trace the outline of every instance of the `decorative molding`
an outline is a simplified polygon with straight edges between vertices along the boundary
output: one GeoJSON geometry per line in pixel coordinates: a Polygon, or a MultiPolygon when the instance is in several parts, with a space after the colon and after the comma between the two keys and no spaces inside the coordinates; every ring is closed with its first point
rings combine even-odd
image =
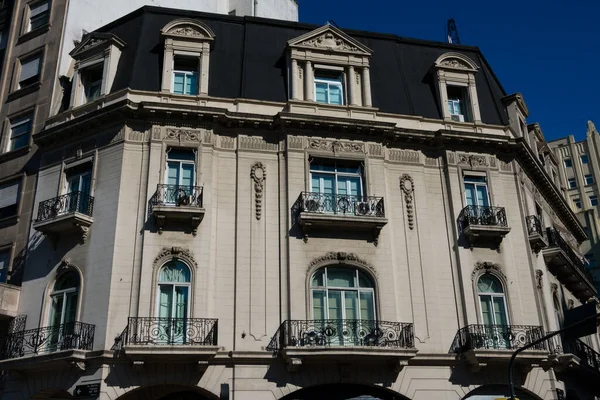
{"type": "Polygon", "coordinates": [[[458,157],[458,164],[467,164],[471,166],[471,168],[484,167],[488,165],[487,160],[488,159],[484,156],[475,155],[459,154],[458,157]]]}
{"type": "Polygon", "coordinates": [[[197,268],[198,266],[191,251],[187,249],[180,247],[174,246],[172,247],[164,247],[155,258],[153,264],[153,268],[158,268],[165,264],[165,263],[174,259],[181,259],[183,260],[192,267],[197,268]]]}
{"type": "Polygon", "coordinates": [[[307,274],[309,274],[316,268],[314,267],[319,267],[336,262],[340,264],[345,264],[347,263],[361,266],[367,269],[374,275],[376,275],[376,270],[371,264],[364,260],[360,258],[354,253],[338,252],[327,252],[325,255],[315,258],[311,261],[307,270],[307,274]]]}
{"type": "Polygon", "coordinates": [[[489,163],[490,167],[495,168],[497,168],[497,160],[495,156],[490,156],[489,159],[489,163]]]}
{"type": "Polygon", "coordinates": [[[310,149],[317,150],[329,151],[335,153],[347,152],[352,153],[364,153],[365,148],[363,143],[348,142],[334,141],[314,139],[309,139],[308,146],[310,149]]]}
{"type": "Polygon", "coordinates": [[[269,143],[261,137],[239,137],[239,148],[257,150],[261,150],[278,151],[278,143],[269,143]]]}
{"type": "Polygon", "coordinates": [[[413,203],[414,183],[413,178],[407,174],[403,174],[400,178],[400,187],[404,195],[405,200],[406,204],[407,214],[409,229],[414,230],[414,216],[413,203]]]}
{"type": "Polygon", "coordinates": [[[574,301],[573,299],[569,299],[567,303],[568,305],[568,309],[573,309],[574,307],[574,301]]]}
{"type": "Polygon", "coordinates": [[[455,153],[451,152],[448,152],[448,163],[454,165],[456,164],[456,160],[455,153]]]}
{"type": "Polygon", "coordinates": [[[171,140],[177,140],[180,142],[188,141],[191,142],[197,142],[201,141],[201,136],[199,132],[195,130],[188,129],[174,128],[167,128],[165,134],[164,139],[171,140]]]}
{"type": "Polygon", "coordinates": [[[208,130],[205,130],[204,132],[203,143],[211,145],[211,144],[215,144],[213,142],[213,135],[212,131],[208,130]]]}
{"type": "Polygon", "coordinates": [[[360,49],[341,38],[331,32],[327,32],[321,35],[304,41],[298,45],[306,47],[311,47],[336,51],[346,51],[357,52],[361,51],[360,49]]]}
{"type": "Polygon", "coordinates": [[[536,286],[538,290],[541,290],[543,286],[543,271],[539,269],[536,269],[535,272],[536,282],[536,286]]]}
{"type": "Polygon", "coordinates": [[[483,274],[494,273],[499,275],[506,283],[507,277],[502,271],[500,265],[495,263],[489,262],[477,262],[471,276],[472,281],[475,281],[475,278],[479,275],[482,270],[483,274]]]}
{"type": "Polygon", "coordinates": [[[369,144],[368,149],[369,147],[369,154],[373,156],[383,156],[383,149],[382,145],[378,144],[369,144]]]}
{"type": "Polygon", "coordinates": [[[234,143],[235,145],[234,138],[232,137],[224,136],[220,136],[220,147],[224,149],[234,149],[234,143]]]}
{"type": "Polygon", "coordinates": [[[251,177],[254,182],[255,196],[255,215],[257,220],[261,220],[262,210],[262,202],[264,187],[264,182],[266,178],[266,167],[260,162],[256,162],[252,165],[251,172],[251,177]]]}
{"type": "MultiPolygon", "coordinates": [[[[513,163],[509,162],[500,161],[500,170],[506,172],[512,172],[512,164],[513,163]]],[[[521,180],[523,183],[522,173],[522,169],[519,173],[521,174],[521,180]]]]}
{"type": "Polygon", "coordinates": [[[434,157],[425,157],[425,164],[431,166],[435,166],[439,165],[437,163],[438,158],[434,157]]]}
{"type": "Polygon", "coordinates": [[[68,271],[73,269],[73,264],[71,263],[71,259],[67,257],[64,257],[59,264],[59,265],[57,269],[57,276],[62,274],[68,271]]]}
{"type": "Polygon", "coordinates": [[[450,59],[446,59],[439,63],[440,66],[448,67],[452,68],[463,69],[467,70],[471,69],[467,64],[457,59],[453,58],[448,58],[450,59]]]}
{"type": "Polygon", "coordinates": [[[169,34],[183,36],[202,37],[206,37],[203,33],[191,26],[182,26],[180,27],[172,30],[167,33],[169,34]]]}
{"type": "Polygon", "coordinates": [[[198,20],[188,18],[184,18],[168,22],[160,31],[164,35],[189,38],[195,40],[202,39],[206,41],[212,41],[215,36],[214,32],[205,24],[198,20]]]}
{"type": "Polygon", "coordinates": [[[161,132],[162,130],[160,126],[154,126],[152,129],[152,139],[160,139],[162,135],[161,136],[161,132]]]}
{"type": "Polygon", "coordinates": [[[391,150],[389,153],[389,157],[390,161],[395,161],[400,162],[420,164],[419,152],[411,150],[391,150]]]}
{"type": "Polygon", "coordinates": [[[555,283],[551,283],[550,287],[551,291],[551,292],[553,295],[557,295],[558,291],[558,285],[555,283]]]}
{"type": "Polygon", "coordinates": [[[292,136],[288,136],[288,148],[293,149],[303,149],[303,141],[302,137],[292,136]]]}

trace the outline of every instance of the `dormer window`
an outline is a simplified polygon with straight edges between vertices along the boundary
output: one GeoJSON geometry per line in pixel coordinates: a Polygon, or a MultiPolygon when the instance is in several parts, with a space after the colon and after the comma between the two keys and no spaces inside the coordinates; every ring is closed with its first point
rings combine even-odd
{"type": "Polygon", "coordinates": [[[294,39],[288,41],[290,62],[288,79],[290,100],[309,101],[325,104],[372,107],[369,64],[372,51],[361,43],[352,38],[336,27],[330,25],[326,25],[313,31],[294,39]]]}
{"type": "Polygon", "coordinates": [[[202,22],[191,19],[180,19],[169,22],[161,31],[164,41],[164,57],[161,89],[162,93],[172,93],[182,95],[208,95],[209,60],[211,45],[215,36],[211,29],[202,22]]]}
{"type": "Polygon", "coordinates": [[[434,68],[437,76],[439,93],[440,97],[442,116],[444,120],[455,122],[481,122],[475,79],[475,74],[478,68],[472,60],[465,56],[459,53],[446,53],[437,59],[434,68]]]}
{"type": "Polygon", "coordinates": [[[85,36],[81,42],[70,54],[75,59],[75,64],[70,103],[71,108],[95,101],[110,92],[117,71],[116,70],[121,53],[121,49],[126,45],[120,38],[112,34],[95,32],[85,36]]]}
{"type": "Polygon", "coordinates": [[[320,103],[342,105],[344,104],[343,77],[341,72],[337,71],[316,70],[315,73],[315,100],[320,103]]]}
{"type": "Polygon", "coordinates": [[[173,93],[177,94],[194,95],[198,95],[198,58],[175,56],[173,64],[173,93]]]}

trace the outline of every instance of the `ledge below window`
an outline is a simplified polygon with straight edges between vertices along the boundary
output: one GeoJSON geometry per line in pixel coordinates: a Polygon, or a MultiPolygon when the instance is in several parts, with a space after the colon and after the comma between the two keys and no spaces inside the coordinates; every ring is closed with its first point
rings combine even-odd
{"type": "Polygon", "coordinates": [[[47,24],[40,27],[25,33],[19,36],[17,40],[17,44],[21,44],[32,39],[49,31],[51,26],[50,24],[47,24]]]}
{"type": "Polygon", "coordinates": [[[8,94],[7,99],[6,101],[9,102],[13,101],[17,99],[38,91],[41,87],[41,82],[39,81],[24,87],[16,90],[8,94]]]}

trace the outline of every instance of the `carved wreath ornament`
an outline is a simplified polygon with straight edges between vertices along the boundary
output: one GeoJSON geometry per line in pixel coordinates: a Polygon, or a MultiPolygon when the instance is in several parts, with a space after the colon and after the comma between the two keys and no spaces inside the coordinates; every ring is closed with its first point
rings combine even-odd
{"type": "Polygon", "coordinates": [[[407,174],[403,174],[400,179],[400,187],[404,194],[406,204],[408,224],[410,229],[414,229],[414,216],[413,203],[414,183],[413,178],[407,174]]]}
{"type": "Polygon", "coordinates": [[[260,162],[255,162],[251,169],[251,177],[254,182],[255,196],[255,215],[257,220],[261,220],[262,210],[262,202],[264,187],[264,182],[266,178],[266,167],[260,162]]]}

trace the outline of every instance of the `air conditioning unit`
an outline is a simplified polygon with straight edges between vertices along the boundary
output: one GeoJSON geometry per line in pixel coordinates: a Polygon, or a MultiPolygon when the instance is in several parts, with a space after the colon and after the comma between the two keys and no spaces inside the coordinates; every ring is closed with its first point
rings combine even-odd
{"type": "Polygon", "coordinates": [[[369,202],[357,202],[355,205],[355,215],[362,215],[362,216],[371,214],[371,206],[369,202]]]}
{"type": "Polygon", "coordinates": [[[454,114],[450,116],[452,121],[460,122],[464,122],[464,115],[457,114],[454,114]]]}

